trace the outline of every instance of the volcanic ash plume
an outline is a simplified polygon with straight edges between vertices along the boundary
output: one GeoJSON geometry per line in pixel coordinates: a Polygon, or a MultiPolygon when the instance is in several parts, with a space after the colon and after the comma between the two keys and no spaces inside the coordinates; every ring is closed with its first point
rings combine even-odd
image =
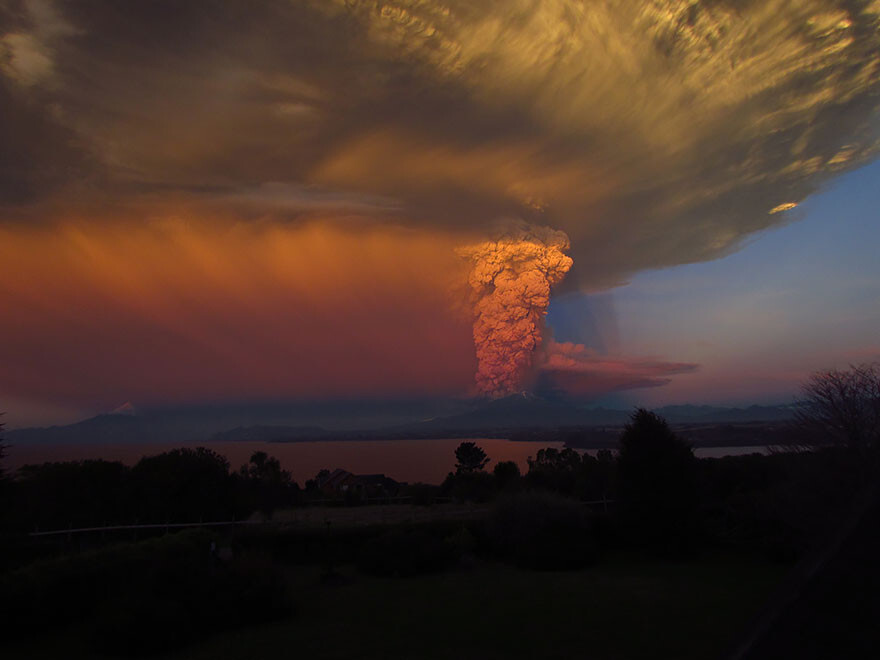
{"type": "Polygon", "coordinates": [[[473,265],[468,281],[472,289],[474,321],[473,334],[478,361],[477,388],[483,394],[493,397],[500,397],[517,391],[532,362],[533,352],[541,343],[544,320],[549,303],[551,287],[562,280],[574,261],[564,253],[570,246],[568,237],[564,232],[545,227],[523,225],[507,231],[496,240],[465,246],[457,250],[458,254],[470,260],[473,265]]]}

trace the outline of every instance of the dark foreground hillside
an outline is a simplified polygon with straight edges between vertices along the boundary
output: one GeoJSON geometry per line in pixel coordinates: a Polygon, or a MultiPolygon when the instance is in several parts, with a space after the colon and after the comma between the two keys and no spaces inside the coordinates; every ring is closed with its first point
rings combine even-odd
{"type": "Polygon", "coordinates": [[[880,649],[880,627],[877,620],[880,612],[880,502],[874,501],[851,534],[845,538],[840,548],[803,588],[792,604],[785,608],[768,630],[745,656],[745,660],[775,660],[781,658],[797,658],[801,660],[823,660],[831,658],[846,658],[850,660],[866,660],[876,658],[880,649]]]}
{"type": "MultiPolygon", "coordinates": [[[[110,462],[61,463],[25,467],[4,483],[5,520],[0,543],[0,620],[4,627],[0,648],[3,658],[271,658],[296,654],[311,658],[486,658],[711,659],[740,646],[754,618],[806,560],[826,546],[859,507],[868,474],[858,453],[840,449],[702,459],[658,415],[639,409],[619,438],[619,453],[582,454],[572,449],[539,448],[523,475],[515,463],[501,461],[488,473],[488,456],[474,441],[462,442],[455,452],[455,469],[441,485],[410,484],[393,498],[337,488],[330,472],[322,471],[300,489],[274,459],[258,451],[235,473],[221,456],[208,450],[177,450],[144,459],[131,468],[110,462]]],[[[834,630],[831,621],[861,627],[852,648],[871,648],[864,629],[872,620],[855,604],[876,596],[876,571],[868,564],[879,541],[868,520],[804,595],[766,642],[768,657],[799,657],[797,629],[834,630]]],[[[824,639],[829,645],[848,633],[843,624],[824,639]]]]}
{"type": "MultiPolygon", "coordinates": [[[[282,578],[295,603],[293,611],[269,622],[231,630],[195,640],[170,653],[131,653],[131,647],[96,646],[95,635],[119,635],[94,621],[73,624],[49,634],[36,634],[3,649],[4,659],[106,658],[121,655],[142,657],[246,660],[292,656],[314,658],[560,658],[587,657],[601,659],[672,657],[699,660],[717,656],[777,583],[785,568],[777,564],[718,556],[690,562],[677,562],[624,558],[577,570],[546,572],[481,561],[458,566],[442,573],[393,578],[365,574],[349,564],[338,568],[332,581],[322,576],[323,569],[312,565],[285,566],[282,578]]],[[[127,644],[138,644],[147,636],[161,636],[163,631],[152,626],[167,625],[172,612],[139,611],[150,623],[135,629],[127,644]]],[[[137,626],[133,622],[114,620],[117,625],[137,626]]],[[[146,607],[169,607],[151,600],[146,607]]]]}

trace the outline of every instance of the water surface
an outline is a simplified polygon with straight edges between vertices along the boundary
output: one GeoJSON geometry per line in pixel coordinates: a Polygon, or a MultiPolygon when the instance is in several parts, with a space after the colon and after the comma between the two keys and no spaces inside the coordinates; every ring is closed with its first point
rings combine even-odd
{"type": "MultiPolygon", "coordinates": [[[[206,446],[225,456],[234,470],[245,463],[253,452],[264,451],[280,460],[284,469],[289,470],[300,485],[317,474],[319,470],[341,468],[360,474],[382,473],[400,481],[411,482],[440,483],[455,466],[454,450],[464,439],[450,439],[327,441],[319,441],[288,443],[246,442],[94,444],[59,445],[49,444],[10,446],[6,463],[7,467],[14,469],[24,464],[57,461],[96,459],[114,460],[133,465],[142,457],[184,446],[206,446]]],[[[563,448],[563,443],[512,442],[508,440],[474,438],[474,442],[483,448],[492,461],[488,466],[489,470],[499,461],[515,461],[524,473],[527,469],[527,459],[543,447],[563,448]]],[[[767,452],[766,447],[721,447],[696,449],[696,456],[715,457],[767,452]]],[[[593,455],[598,450],[587,450],[593,455]]]]}

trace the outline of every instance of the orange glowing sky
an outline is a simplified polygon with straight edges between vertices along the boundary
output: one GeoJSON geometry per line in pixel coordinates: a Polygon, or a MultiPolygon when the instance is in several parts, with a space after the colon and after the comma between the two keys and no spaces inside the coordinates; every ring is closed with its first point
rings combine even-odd
{"type": "Polygon", "coordinates": [[[438,395],[467,390],[474,370],[469,322],[452,312],[448,293],[463,265],[453,254],[451,238],[442,234],[377,227],[343,231],[319,220],[298,226],[173,218],[142,222],[69,222],[0,231],[0,288],[5,304],[3,343],[4,385],[25,398],[64,400],[86,405],[112,405],[117,398],[169,402],[190,398],[212,399],[248,395],[256,397],[332,396],[407,392],[438,395]],[[35,365],[51,365],[52,378],[35,365]]]}

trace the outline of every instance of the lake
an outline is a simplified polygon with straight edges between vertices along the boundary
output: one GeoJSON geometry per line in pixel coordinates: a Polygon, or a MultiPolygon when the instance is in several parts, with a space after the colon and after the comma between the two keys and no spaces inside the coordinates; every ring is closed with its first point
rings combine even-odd
{"type": "MultiPolygon", "coordinates": [[[[383,473],[399,481],[411,482],[440,483],[454,467],[456,448],[464,439],[450,439],[327,441],[285,443],[249,442],[94,444],[63,445],[33,444],[9,447],[5,464],[10,470],[31,463],[94,459],[117,460],[132,465],[143,456],[156,454],[182,446],[206,446],[225,456],[234,470],[247,461],[252,453],[261,450],[279,459],[284,469],[289,470],[300,485],[317,474],[319,470],[341,468],[360,474],[383,473]]],[[[527,459],[543,447],[563,448],[563,443],[514,442],[504,439],[477,439],[472,440],[482,447],[492,461],[488,470],[498,461],[515,461],[524,473],[527,469],[527,459]]],[[[767,447],[720,447],[695,449],[698,457],[715,457],[767,452],[767,447]]],[[[597,450],[586,450],[594,455],[597,450]]]]}

